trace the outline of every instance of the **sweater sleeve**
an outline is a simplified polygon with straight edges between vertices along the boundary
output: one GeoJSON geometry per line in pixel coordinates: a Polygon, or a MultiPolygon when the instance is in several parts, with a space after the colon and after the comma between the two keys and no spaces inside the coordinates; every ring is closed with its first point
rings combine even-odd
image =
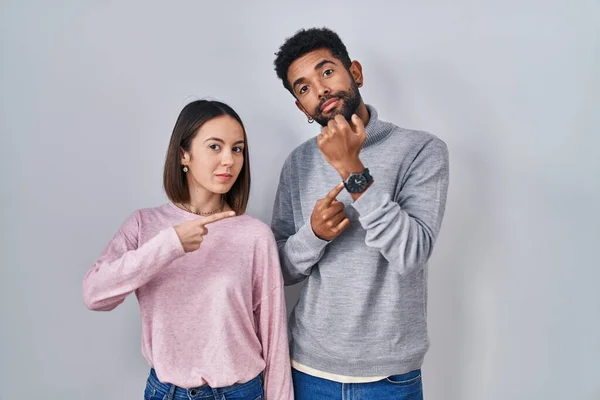
{"type": "Polygon", "coordinates": [[[289,170],[289,159],[282,168],[274,205],[271,227],[276,239],[282,267],[283,277],[286,285],[291,285],[300,282],[310,275],[313,266],[317,264],[323,255],[328,242],[319,238],[314,234],[309,220],[296,231],[294,219],[294,211],[291,193],[289,170]]]}
{"type": "Polygon", "coordinates": [[[107,311],[112,310],[124,301],[127,295],[145,284],[149,281],[168,264],[185,254],[178,236],[172,227],[167,228],[139,247],[139,222],[137,211],[125,221],[98,259],[85,275],[83,282],[83,296],[85,304],[90,310],[107,311]]]}
{"type": "Polygon", "coordinates": [[[259,303],[254,306],[255,318],[258,324],[257,334],[262,346],[263,359],[266,365],[264,372],[264,388],[266,400],[294,399],[289,352],[286,306],[285,302],[284,287],[276,244],[273,236],[269,231],[263,244],[255,250],[255,270],[262,270],[262,277],[255,284],[256,292],[260,298],[259,303]]]}
{"type": "Polygon", "coordinates": [[[359,221],[366,232],[365,242],[367,246],[378,249],[393,267],[401,274],[409,273],[423,266],[431,255],[436,238],[441,226],[445,208],[449,178],[449,163],[447,145],[442,141],[435,138],[423,146],[413,161],[408,171],[407,176],[396,199],[392,199],[390,195],[377,187],[377,179],[352,205],[359,214],[359,221]]]}

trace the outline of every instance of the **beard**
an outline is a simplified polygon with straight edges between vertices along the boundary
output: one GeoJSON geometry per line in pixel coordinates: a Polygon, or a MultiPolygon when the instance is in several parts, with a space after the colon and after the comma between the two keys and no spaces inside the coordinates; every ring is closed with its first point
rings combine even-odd
{"type": "Polygon", "coordinates": [[[350,89],[347,91],[341,91],[323,98],[313,112],[312,118],[322,126],[326,126],[330,120],[335,118],[336,115],[341,115],[348,121],[350,121],[351,117],[357,110],[362,100],[357,84],[352,80],[350,89]],[[336,108],[330,111],[326,115],[322,113],[321,108],[324,103],[335,98],[341,99],[342,106],[340,107],[336,106],[336,108]]]}

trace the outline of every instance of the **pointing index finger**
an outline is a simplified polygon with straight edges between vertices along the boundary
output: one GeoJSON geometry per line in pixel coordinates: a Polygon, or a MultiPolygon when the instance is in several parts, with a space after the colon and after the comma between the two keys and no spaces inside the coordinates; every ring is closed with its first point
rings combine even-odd
{"type": "Polygon", "coordinates": [[[204,226],[208,224],[213,223],[220,220],[234,216],[235,216],[235,212],[233,211],[226,211],[228,212],[223,212],[215,214],[208,216],[203,219],[199,221],[200,225],[200,226],[204,226]]]}
{"type": "Polygon", "coordinates": [[[344,187],[344,186],[343,182],[341,182],[333,188],[325,197],[325,198],[330,205],[334,200],[336,200],[337,195],[341,192],[344,187]]]}

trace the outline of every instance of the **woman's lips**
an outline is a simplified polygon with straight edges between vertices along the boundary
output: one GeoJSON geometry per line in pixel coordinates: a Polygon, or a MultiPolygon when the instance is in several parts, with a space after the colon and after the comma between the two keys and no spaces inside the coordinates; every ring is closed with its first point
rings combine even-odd
{"type": "Polygon", "coordinates": [[[216,177],[223,181],[228,181],[232,179],[233,177],[233,175],[229,174],[217,174],[216,177]]]}

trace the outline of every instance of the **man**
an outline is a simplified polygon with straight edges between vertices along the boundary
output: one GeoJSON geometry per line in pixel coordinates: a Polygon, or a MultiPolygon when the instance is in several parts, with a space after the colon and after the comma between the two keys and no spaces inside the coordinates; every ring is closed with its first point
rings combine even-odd
{"type": "Polygon", "coordinates": [[[296,105],[306,116],[309,123],[316,121],[323,127],[320,134],[296,148],[287,159],[282,170],[273,213],[272,228],[278,243],[285,283],[289,285],[308,280],[290,317],[291,351],[295,396],[297,400],[340,399],[422,399],[421,365],[429,345],[426,324],[427,282],[427,264],[443,219],[448,183],[448,154],[446,144],[430,133],[404,129],[380,120],[375,109],[363,102],[359,90],[363,84],[362,67],[358,61],[351,61],[345,46],[336,33],[325,28],[302,30],[286,40],[276,55],[275,69],[284,86],[295,98],[296,105]]]}

